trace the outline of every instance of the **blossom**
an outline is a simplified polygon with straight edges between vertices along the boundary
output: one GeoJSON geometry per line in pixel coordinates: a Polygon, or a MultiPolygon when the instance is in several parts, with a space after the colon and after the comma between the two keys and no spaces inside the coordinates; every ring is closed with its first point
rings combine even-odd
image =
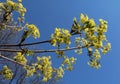
{"type": "Polygon", "coordinates": [[[70,36],[71,36],[68,30],[57,28],[55,28],[55,30],[53,34],[51,36],[51,44],[54,46],[56,46],[56,44],[60,44],[59,45],[63,43],[69,45],[71,43],[70,40],[70,36]]]}
{"type": "Polygon", "coordinates": [[[46,57],[47,56],[43,56],[41,57],[37,57],[38,63],[36,67],[42,72],[44,76],[43,79],[44,82],[47,82],[47,80],[52,78],[53,69],[51,65],[51,60],[50,62],[51,57],[50,56],[46,57]]]}
{"type": "Polygon", "coordinates": [[[88,62],[88,65],[92,66],[91,67],[99,69],[101,66],[96,60],[91,60],[93,61],[88,62]]]}
{"type": "Polygon", "coordinates": [[[96,24],[95,25],[94,19],[89,19],[89,25],[90,27],[94,27],[96,24]]]}
{"type": "Polygon", "coordinates": [[[22,52],[16,52],[18,53],[14,56],[14,60],[19,62],[23,64],[26,64],[27,63],[27,59],[25,58],[24,54],[20,53],[22,52]]]}
{"type": "Polygon", "coordinates": [[[81,14],[80,16],[80,20],[83,24],[84,23],[88,21],[88,16],[83,14],[81,14]]]}
{"type": "Polygon", "coordinates": [[[98,50],[99,49],[95,49],[95,53],[94,51],[93,55],[96,60],[100,60],[100,54],[98,50]]]}
{"type": "Polygon", "coordinates": [[[3,69],[1,72],[5,80],[6,79],[12,79],[13,74],[10,68],[9,69],[7,65],[5,65],[4,64],[3,69]]]}
{"type": "Polygon", "coordinates": [[[36,28],[38,27],[33,24],[26,24],[26,26],[28,29],[29,35],[31,35],[35,38],[39,38],[40,37],[40,33],[38,28],[36,28]]]}
{"type": "Polygon", "coordinates": [[[7,0],[7,4],[11,6],[14,6],[15,3],[13,1],[7,0]]]}
{"type": "Polygon", "coordinates": [[[111,45],[112,44],[108,43],[103,47],[102,53],[105,54],[111,49],[111,45]]]}

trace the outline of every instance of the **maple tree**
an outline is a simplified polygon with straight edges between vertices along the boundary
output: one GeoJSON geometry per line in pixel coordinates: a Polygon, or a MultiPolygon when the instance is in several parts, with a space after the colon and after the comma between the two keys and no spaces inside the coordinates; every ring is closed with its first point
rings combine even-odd
{"type": "MultiPolygon", "coordinates": [[[[24,70],[24,78],[28,78],[35,75],[40,76],[42,76],[42,82],[46,82],[53,78],[53,74],[54,75],[54,79],[57,80],[63,77],[65,70],[73,70],[73,66],[76,62],[77,58],[69,56],[66,56],[65,51],[73,50],[80,55],[81,53],[82,55],[82,49],[86,47],[90,60],[88,63],[90,66],[97,69],[101,67],[100,62],[101,55],[99,54],[105,54],[111,49],[111,45],[108,41],[105,34],[107,31],[108,26],[106,21],[102,19],[99,19],[99,24],[96,24],[93,18],[89,18],[86,14],[82,14],[81,13],[79,22],[76,18],[73,19],[73,23],[70,31],[64,28],[55,28],[54,32],[51,34],[50,39],[44,41],[28,43],[24,43],[28,38],[32,38],[39,39],[40,37],[40,33],[39,29],[36,25],[25,22],[25,18],[24,17],[26,12],[26,8],[22,5],[22,0],[14,1],[10,0],[6,0],[6,2],[0,2],[0,31],[2,32],[6,31],[6,32],[10,31],[14,32],[18,32],[14,34],[21,35],[21,38],[17,38],[19,42],[17,43],[8,43],[10,44],[4,43],[0,43],[0,53],[1,51],[0,58],[5,60],[16,65],[17,66],[21,66],[22,70],[24,70]],[[57,57],[56,60],[62,59],[60,66],[57,68],[52,66],[52,61],[51,56],[34,56],[35,54],[36,53],[48,53],[46,52],[51,52],[55,53],[57,57]],[[41,50],[42,49],[37,50],[30,47],[28,46],[33,46],[41,44],[45,44],[43,43],[49,43],[51,47],[52,46],[56,48],[57,49],[41,50]],[[12,57],[6,56],[1,52],[7,53],[9,52],[14,53],[12,57]],[[70,46],[73,41],[71,41],[71,37],[75,36],[74,45],[74,47],[70,47],[70,46]],[[34,58],[34,62],[29,61],[32,55],[34,58]],[[15,15],[17,12],[20,16],[15,15]],[[15,13],[14,15],[12,14],[15,13]]],[[[9,67],[12,65],[8,65],[2,64],[2,68],[0,70],[0,74],[3,79],[11,79],[14,77],[15,71],[14,72],[12,68],[9,67]]],[[[2,37],[2,33],[1,32],[1,34],[2,37]]]]}

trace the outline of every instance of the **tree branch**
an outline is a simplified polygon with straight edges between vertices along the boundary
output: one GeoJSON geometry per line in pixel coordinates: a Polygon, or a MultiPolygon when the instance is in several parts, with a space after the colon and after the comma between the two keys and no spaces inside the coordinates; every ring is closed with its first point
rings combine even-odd
{"type": "MultiPolygon", "coordinates": [[[[31,51],[35,53],[39,53],[50,52],[63,51],[73,50],[81,48],[85,48],[87,46],[83,46],[79,47],[73,47],[66,49],[57,49],[45,50],[29,50],[27,51],[31,51]]],[[[22,50],[9,49],[0,49],[0,51],[9,52],[22,52],[22,50]]]]}
{"type": "Polygon", "coordinates": [[[44,41],[34,42],[30,43],[20,44],[0,44],[0,47],[16,47],[23,46],[27,46],[32,45],[45,43],[48,43],[52,40],[46,40],[44,41]]]}
{"type": "Polygon", "coordinates": [[[0,54],[0,57],[6,60],[13,62],[22,66],[27,66],[19,62],[15,61],[14,60],[4,56],[0,54]]]}
{"type": "MultiPolygon", "coordinates": [[[[48,43],[52,40],[43,40],[45,41],[34,42],[30,43],[18,44],[0,44],[0,47],[7,47],[5,46],[9,47],[13,47],[26,46],[39,44],[46,43],[48,43]]],[[[82,34],[80,33],[75,33],[71,34],[72,36],[75,35],[82,34]]]]}

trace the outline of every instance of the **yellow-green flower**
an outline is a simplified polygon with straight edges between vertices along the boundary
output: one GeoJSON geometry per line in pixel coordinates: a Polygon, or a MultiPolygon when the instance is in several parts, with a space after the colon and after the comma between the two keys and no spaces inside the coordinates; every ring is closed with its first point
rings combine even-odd
{"type": "Polygon", "coordinates": [[[35,67],[29,67],[25,70],[27,70],[26,78],[27,77],[33,76],[36,71],[35,67]]]}
{"type": "Polygon", "coordinates": [[[43,82],[47,82],[48,78],[47,77],[43,77],[43,81],[42,79],[43,82]]]}
{"type": "Polygon", "coordinates": [[[93,55],[96,60],[100,60],[100,54],[98,50],[99,49],[95,49],[95,53],[94,51],[93,55]]]}
{"type": "Polygon", "coordinates": [[[16,52],[18,53],[14,56],[14,60],[23,64],[26,64],[27,63],[27,59],[25,58],[24,54],[20,53],[22,52],[16,52]]]}
{"type": "Polygon", "coordinates": [[[83,14],[81,14],[80,16],[80,20],[83,24],[84,23],[88,21],[88,16],[83,14]]]}
{"type": "Polygon", "coordinates": [[[70,40],[70,36],[71,36],[68,30],[57,28],[55,28],[55,30],[53,34],[51,36],[51,44],[54,46],[56,46],[57,43],[59,45],[63,43],[69,45],[71,43],[70,40]]]}
{"type": "Polygon", "coordinates": [[[63,34],[67,35],[66,36],[66,37],[70,37],[71,35],[68,30],[62,29],[63,34]]]}
{"type": "Polygon", "coordinates": [[[55,34],[54,32],[55,36],[60,36],[61,34],[61,29],[59,28],[55,28],[55,34]]]}
{"type": "Polygon", "coordinates": [[[36,28],[38,27],[33,24],[26,24],[27,27],[29,32],[29,35],[31,35],[35,38],[39,38],[40,37],[40,33],[38,28],[36,28]]]}
{"type": "Polygon", "coordinates": [[[21,3],[22,1],[23,0],[19,0],[17,1],[21,3]]]}
{"type": "Polygon", "coordinates": [[[97,42],[93,42],[94,48],[97,49],[102,47],[103,45],[102,41],[95,41],[97,42]]]}
{"type": "Polygon", "coordinates": [[[14,6],[15,3],[13,1],[7,0],[7,4],[11,6],[14,6]]]}
{"type": "Polygon", "coordinates": [[[112,44],[108,43],[103,47],[102,53],[105,54],[111,49],[111,45],[112,44]]]}
{"type": "Polygon", "coordinates": [[[73,57],[71,57],[70,60],[71,63],[75,63],[75,62],[77,59],[73,57]]]}
{"type": "Polygon", "coordinates": [[[6,79],[12,79],[13,74],[10,68],[9,69],[7,65],[5,65],[4,64],[3,69],[1,72],[5,80],[6,79]]]}
{"type": "Polygon", "coordinates": [[[64,69],[62,67],[58,67],[60,68],[56,71],[58,72],[56,73],[58,78],[63,78],[64,73],[64,69]]]}
{"type": "Polygon", "coordinates": [[[94,19],[89,19],[89,26],[91,27],[95,27],[96,23],[95,25],[94,19]]]}
{"type": "Polygon", "coordinates": [[[99,69],[101,66],[102,65],[98,64],[99,63],[95,60],[91,60],[93,61],[88,62],[88,65],[92,66],[91,67],[99,69]]]}
{"type": "Polygon", "coordinates": [[[43,79],[44,82],[48,82],[46,81],[52,78],[53,69],[51,65],[52,64],[50,60],[52,58],[50,56],[46,57],[47,56],[43,56],[41,57],[37,57],[38,61],[38,64],[35,64],[39,71],[40,70],[44,76],[43,79]]]}

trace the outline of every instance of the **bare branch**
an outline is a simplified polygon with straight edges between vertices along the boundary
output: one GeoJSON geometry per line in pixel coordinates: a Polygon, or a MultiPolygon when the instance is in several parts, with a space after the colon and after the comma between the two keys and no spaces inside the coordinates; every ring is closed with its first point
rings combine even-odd
{"type": "Polygon", "coordinates": [[[20,44],[21,45],[17,44],[0,44],[1,47],[7,47],[5,46],[9,47],[13,47],[17,46],[15,47],[23,46],[27,46],[32,45],[45,43],[48,43],[52,40],[47,40],[43,41],[35,42],[32,43],[20,44]]]}

